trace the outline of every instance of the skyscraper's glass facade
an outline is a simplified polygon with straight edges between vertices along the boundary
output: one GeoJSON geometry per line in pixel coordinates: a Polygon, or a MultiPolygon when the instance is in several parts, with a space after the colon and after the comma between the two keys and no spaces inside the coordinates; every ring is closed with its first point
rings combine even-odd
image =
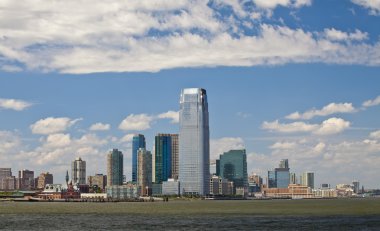
{"type": "Polygon", "coordinates": [[[72,161],[71,167],[72,171],[72,183],[75,184],[86,184],[86,161],[84,161],[79,157],[72,161]]]}
{"type": "Polygon", "coordinates": [[[122,185],[123,183],[123,156],[122,152],[117,149],[113,149],[112,151],[108,153],[107,158],[107,186],[118,185],[122,185]]]}
{"type": "Polygon", "coordinates": [[[133,182],[137,182],[137,156],[139,148],[146,148],[146,144],[144,135],[140,134],[137,134],[133,136],[132,145],[132,180],[133,182]]]}
{"type": "Polygon", "coordinates": [[[243,150],[231,150],[220,155],[220,158],[218,162],[217,167],[220,169],[216,171],[218,172],[223,179],[227,179],[234,182],[234,187],[248,187],[247,164],[246,157],[246,153],[245,149],[241,149],[243,150]]]}
{"type": "Polygon", "coordinates": [[[167,178],[172,178],[172,138],[170,134],[158,134],[155,138],[155,173],[154,171],[155,177],[155,183],[162,183],[162,181],[166,181],[169,179],[167,178]]]}
{"type": "Polygon", "coordinates": [[[198,88],[190,88],[182,90],[180,98],[180,113],[179,117],[180,121],[179,148],[179,177],[181,193],[188,194],[205,195],[209,193],[209,180],[210,176],[209,171],[209,124],[208,107],[206,90],[198,88]]]}

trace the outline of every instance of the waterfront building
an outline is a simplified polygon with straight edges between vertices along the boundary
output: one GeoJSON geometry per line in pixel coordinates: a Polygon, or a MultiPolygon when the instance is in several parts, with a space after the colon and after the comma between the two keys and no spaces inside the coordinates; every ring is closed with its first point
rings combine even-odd
{"type": "Polygon", "coordinates": [[[180,193],[180,182],[177,180],[173,179],[169,179],[166,181],[162,182],[162,195],[179,195],[180,193]]]}
{"type": "Polygon", "coordinates": [[[240,150],[231,150],[222,154],[219,159],[216,163],[217,173],[223,178],[234,182],[235,187],[242,187],[247,188],[248,186],[247,166],[246,155],[246,149],[240,150]]]}
{"type": "Polygon", "coordinates": [[[107,176],[102,174],[97,174],[94,176],[89,176],[87,177],[87,181],[90,187],[93,188],[96,186],[103,191],[104,191],[107,184],[107,176]]]}
{"type": "Polygon", "coordinates": [[[11,168],[0,168],[0,190],[9,190],[9,188],[12,188],[12,190],[16,187],[12,187],[12,173],[11,168]]]}
{"type": "MultiPolygon", "coordinates": [[[[63,197],[63,188],[61,184],[49,184],[51,183],[47,184],[43,187],[43,191],[36,197],[47,200],[62,199],[63,197]]],[[[43,174],[44,174],[43,172],[40,176],[43,174]]]]}
{"type": "Polygon", "coordinates": [[[209,181],[210,177],[209,170],[210,155],[209,150],[209,123],[208,106],[206,90],[198,88],[188,88],[182,90],[180,98],[180,107],[179,118],[180,122],[179,145],[179,178],[181,190],[181,194],[201,195],[205,195],[209,193],[209,181]]]}
{"type": "Polygon", "coordinates": [[[268,170],[267,184],[267,188],[277,188],[276,181],[276,176],[275,171],[271,170],[269,172],[268,170]]]}
{"type": "Polygon", "coordinates": [[[155,136],[155,154],[154,163],[153,163],[155,167],[154,170],[155,179],[154,180],[155,183],[162,183],[162,181],[167,181],[167,179],[172,178],[172,138],[170,134],[159,134],[155,136]]]}
{"type": "Polygon", "coordinates": [[[41,173],[38,178],[37,184],[37,188],[40,189],[44,189],[45,187],[45,185],[49,184],[53,184],[53,175],[51,173],[47,172],[45,173],[41,173]]]}
{"type": "Polygon", "coordinates": [[[2,178],[2,179],[0,183],[0,189],[6,191],[12,191],[16,189],[16,180],[15,176],[10,176],[2,178]]]}
{"type": "Polygon", "coordinates": [[[234,194],[234,186],[233,181],[229,181],[226,179],[224,179],[220,176],[214,175],[210,177],[210,190],[209,194],[214,195],[230,195],[234,194]]]}
{"type": "Polygon", "coordinates": [[[248,192],[250,195],[254,195],[254,193],[259,192],[260,192],[263,185],[263,179],[258,175],[254,173],[248,177],[248,192]]]}
{"type": "Polygon", "coordinates": [[[314,198],[315,196],[310,187],[294,184],[289,184],[287,188],[263,188],[262,192],[264,196],[264,197],[275,198],[290,198],[295,199],[310,198],[314,198]]]}
{"type": "Polygon", "coordinates": [[[114,199],[123,200],[138,198],[140,194],[139,188],[136,184],[132,183],[128,183],[128,184],[121,185],[117,185],[107,186],[106,189],[107,193],[107,197],[114,199]]]}
{"type": "Polygon", "coordinates": [[[141,194],[142,196],[146,196],[151,195],[152,181],[152,155],[150,151],[148,151],[144,148],[139,148],[138,152],[137,161],[137,184],[141,190],[141,194]]]}
{"type": "Polygon", "coordinates": [[[336,198],[338,194],[337,195],[337,191],[336,189],[324,188],[319,188],[321,189],[317,189],[313,190],[313,192],[315,195],[315,197],[320,198],[336,198]]]}
{"type": "Polygon", "coordinates": [[[34,182],[35,184],[34,177],[34,171],[26,170],[28,169],[24,169],[19,171],[18,170],[18,175],[17,184],[16,188],[20,190],[31,190],[35,188],[34,182]]]}
{"type": "Polygon", "coordinates": [[[301,185],[309,187],[312,189],[314,189],[314,173],[312,172],[304,172],[303,174],[302,172],[301,179],[301,185]]]}
{"type": "Polygon", "coordinates": [[[152,188],[151,193],[152,191],[151,195],[153,196],[157,196],[162,195],[162,183],[152,183],[152,188]]]}
{"type": "Polygon", "coordinates": [[[107,186],[118,185],[122,185],[123,183],[123,156],[122,152],[117,149],[114,149],[108,153],[107,158],[107,186]]]}
{"type": "Polygon", "coordinates": [[[141,148],[146,148],[146,143],[144,135],[140,134],[135,134],[132,139],[132,182],[137,182],[137,160],[138,150],[141,148]]]}
{"type": "Polygon", "coordinates": [[[268,171],[268,180],[267,182],[268,188],[288,188],[289,182],[290,184],[290,179],[289,166],[288,159],[282,159],[280,162],[279,167],[274,169],[275,170],[268,171]]]}
{"type": "Polygon", "coordinates": [[[178,180],[179,172],[179,135],[177,134],[170,134],[172,143],[172,148],[171,146],[172,154],[172,171],[171,175],[173,179],[178,180]]]}
{"type": "Polygon", "coordinates": [[[360,190],[360,182],[356,180],[355,179],[352,183],[354,192],[356,194],[358,194],[360,190]]]}
{"type": "Polygon", "coordinates": [[[84,161],[79,157],[77,157],[71,164],[71,176],[72,182],[74,185],[81,184],[86,184],[86,161],[84,161]]]}

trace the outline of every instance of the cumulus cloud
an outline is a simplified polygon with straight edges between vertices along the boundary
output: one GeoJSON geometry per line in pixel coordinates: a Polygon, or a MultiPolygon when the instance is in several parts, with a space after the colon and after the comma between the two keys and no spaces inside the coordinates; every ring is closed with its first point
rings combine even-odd
{"type": "Polygon", "coordinates": [[[0,26],[0,34],[4,34],[6,39],[0,40],[0,53],[10,65],[18,65],[30,70],[53,71],[64,73],[125,72],[137,72],[144,71],[151,72],[180,67],[248,66],[319,62],[339,64],[380,65],[380,42],[365,43],[366,33],[358,30],[352,33],[329,29],[326,37],[323,32],[294,29],[284,26],[261,24],[252,24],[252,18],[259,18],[257,8],[272,10],[278,6],[296,8],[311,5],[311,0],[252,0],[256,7],[244,7],[244,1],[218,1],[222,4],[230,5],[237,16],[236,20],[222,13],[223,8],[214,7],[214,3],[202,0],[188,1],[184,0],[176,1],[158,0],[153,4],[148,0],[122,2],[114,0],[105,2],[96,0],[90,2],[82,1],[65,1],[64,5],[56,1],[46,2],[39,0],[33,2],[20,0],[19,4],[2,3],[0,21],[9,26],[0,26]],[[241,25],[247,25],[258,32],[254,34],[246,33],[241,29],[241,25]],[[342,42],[342,36],[356,43],[342,42]]]}
{"type": "Polygon", "coordinates": [[[110,130],[110,126],[111,128],[110,124],[96,123],[90,126],[90,128],[91,131],[105,131],[110,130]]]}
{"type": "Polygon", "coordinates": [[[285,117],[288,119],[296,120],[300,119],[307,120],[311,119],[316,116],[327,116],[332,114],[341,113],[351,113],[356,112],[356,110],[353,106],[352,103],[330,103],[319,110],[315,109],[309,110],[303,113],[295,112],[285,117]]]}
{"type": "Polygon", "coordinates": [[[380,105],[380,96],[377,96],[376,98],[372,100],[368,100],[364,102],[363,102],[362,106],[365,107],[370,107],[380,105]]]}
{"type": "Polygon", "coordinates": [[[262,129],[277,132],[286,133],[309,132],[319,135],[327,135],[336,134],[341,132],[350,127],[350,122],[344,120],[340,118],[333,117],[328,119],[324,121],[320,124],[311,124],[302,122],[284,123],[279,123],[278,120],[271,122],[264,121],[262,125],[262,129]]]}
{"type": "Polygon", "coordinates": [[[276,121],[270,122],[264,121],[262,125],[262,129],[279,132],[285,133],[304,132],[310,132],[316,130],[318,127],[318,125],[314,124],[310,124],[302,122],[296,122],[285,124],[280,124],[278,120],[274,120],[276,121]]]}
{"type": "Polygon", "coordinates": [[[380,0],[352,0],[350,1],[354,3],[370,10],[370,14],[375,15],[379,15],[380,13],[380,0]]]}
{"type": "Polygon", "coordinates": [[[65,134],[60,133],[56,134],[51,134],[46,137],[45,145],[49,147],[55,147],[53,148],[60,147],[64,147],[70,145],[71,141],[71,138],[69,134],[65,134]]]}
{"type": "Polygon", "coordinates": [[[20,137],[12,132],[8,131],[0,131],[0,158],[1,158],[3,154],[8,153],[8,152],[13,150],[14,151],[18,150],[21,143],[21,141],[20,137]]]}
{"type": "Polygon", "coordinates": [[[376,139],[380,140],[380,130],[375,131],[370,133],[370,138],[376,139]]]}
{"type": "Polygon", "coordinates": [[[276,143],[270,146],[269,148],[272,149],[292,149],[296,147],[297,145],[297,143],[295,142],[276,142],[276,143]]]}
{"type": "Polygon", "coordinates": [[[151,122],[153,121],[153,117],[146,114],[132,114],[128,116],[120,123],[119,128],[120,129],[125,131],[129,131],[133,130],[138,131],[149,129],[151,126],[151,122]]]}
{"type": "Polygon", "coordinates": [[[30,126],[30,128],[34,134],[44,134],[42,135],[57,133],[65,131],[70,127],[82,119],[72,119],[65,117],[60,117],[56,118],[52,117],[50,117],[43,119],[39,120],[30,126]]]}
{"type": "Polygon", "coordinates": [[[356,28],[355,32],[351,33],[344,32],[333,28],[329,29],[325,29],[324,32],[326,37],[331,40],[336,41],[359,41],[363,40],[368,39],[368,34],[367,32],[363,32],[357,29],[356,28]]]}
{"type": "Polygon", "coordinates": [[[32,103],[26,101],[14,99],[8,99],[0,98],[0,110],[1,108],[5,109],[9,109],[19,111],[25,110],[27,108],[33,105],[32,103]]]}
{"type": "Polygon", "coordinates": [[[160,119],[171,119],[171,123],[179,123],[179,112],[177,111],[167,111],[169,112],[162,113],[157,116],[160,119]]]}
{"type": "Polygon", "coordinates": [[[133,139],[134,134],[127,134],[123,136],[120,140],[120,142],[124,143],[128,143],[132,141],[133,139]]]}
{"type": "Polygon", "coordinates": [[[244,141],[242,138],[238,137],[222,137],[224,138],[216,139],[211,139],[210,142],[210,159],[213,160],[218,159],[221,154],[230,150],[239,149],[244,149],[245,145],[244,146],[244,141]]]}

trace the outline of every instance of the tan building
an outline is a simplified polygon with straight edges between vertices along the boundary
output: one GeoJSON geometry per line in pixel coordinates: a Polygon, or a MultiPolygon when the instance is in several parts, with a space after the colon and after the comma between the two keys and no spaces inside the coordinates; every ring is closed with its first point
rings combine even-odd
{"type": "Polygon", "coordinates": [[[172,147],[171,145],[172,152],[172,177],[174,180],[178,180],[179,170],[179,141],[178,134],[170,134],[172,141],[172,147]]]}
{"type": "Polygon", "coordinates": [[[45,173],[41,173],[38,178],[37,187],[39,189],[44,189],[45,187],[45,185],[49,184],[53,184],[53,175],[51,173],[47,172],[45,173]]]}
{"type": "Polygon", "coordinates": [[[97,185],[103,191],[105,190],[107,182],[107,176],[102,174],[97,174],[94,176],[88,176],[87,178],[87,182],[91,188],[92,187],[95,185],[97,185]]]}
{"type": "Polygon", "coordinates": [[[286,188],[263,188],[262,191],[265,197],[280,198],[291,198],[295,199],[302,198],[314,198],[315,196],[310,187],[305,186],[297,184],[291,184],[286,188]]]}
{"type": "Polygon", "coordinates": [[[151,194],[152,182],[152,155],[150,151],[148,151],[144,148],[139,148],[137,155],[137,184],[140,189],[141,195],[142,196],[146,196],[151,194]]]}

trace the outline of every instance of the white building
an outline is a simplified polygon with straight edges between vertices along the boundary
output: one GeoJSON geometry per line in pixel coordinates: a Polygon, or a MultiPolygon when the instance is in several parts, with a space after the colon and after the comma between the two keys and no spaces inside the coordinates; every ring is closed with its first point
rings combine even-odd
{"type": "Polygon", "coordinates": [[[168,181],[163,181],[162,184],[162,194],[165,195],[179,195],[180,186],[180,182],[177,180],[172,179],[168,179],[168,181]]]}

